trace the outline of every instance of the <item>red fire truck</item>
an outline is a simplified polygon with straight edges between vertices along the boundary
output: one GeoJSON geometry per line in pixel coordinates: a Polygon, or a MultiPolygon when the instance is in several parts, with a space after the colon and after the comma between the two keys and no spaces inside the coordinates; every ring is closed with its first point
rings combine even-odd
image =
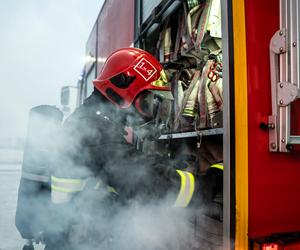
{"type": "MultiPolygon", "coordinates": [[[[86,53],[87,61],[84,67],[83,76],[78,84],[80,104],[91,92],[93,87],[91,82],[100,71],[107,56],[118,48],[131,46],[140,47],[155,55],[168,70],[174,75],[189,69],[198,70],[202,73],[216,73],[216,77],[222,80],[222,89],[218,88],[224,107],[208,119],[210,104],[203,111],[207,119],[205,126],[199,126],[194,129],[178,130],[174,133],[163,135],[160,139],[183,141],[189,138],[209,138],[213,136],[221,137],[223,145],[224,176],[223,195],[223,249],[260,249],[269,250],[282,249],[289,250],[300,249],[300,174],[299,127],[300,67],[299,39],[300,31],[300,3],[296,0],[200,0],[196,1],[182,0],[106,0],[100,12],[86,45],[86,53]],[[213,64],[206,65],[209,60],[213,64]]],[[[200,95],[200,110],[209,92],[200,95]]],[[[194,115],[193,119],[197,120],[200,116],[194,115]]]]}

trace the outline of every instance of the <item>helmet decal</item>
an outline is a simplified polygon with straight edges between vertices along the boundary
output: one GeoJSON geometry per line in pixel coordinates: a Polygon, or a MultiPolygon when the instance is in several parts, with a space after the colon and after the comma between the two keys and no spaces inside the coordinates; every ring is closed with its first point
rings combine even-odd
{"type": "Polygon", "coordinates": [[[144,58],[142,58],[133,69],[145,79],[145,81],[148,81],[157,71],[155,67],[148,61],[144,58]]]}

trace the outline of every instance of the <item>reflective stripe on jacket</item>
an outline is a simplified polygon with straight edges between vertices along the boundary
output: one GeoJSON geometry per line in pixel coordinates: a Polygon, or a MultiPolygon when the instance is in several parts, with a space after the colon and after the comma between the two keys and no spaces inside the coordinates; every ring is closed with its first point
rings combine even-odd
{"type": "Polygon", "coordinates": [[[211,168],[215,168],[219,169],[223,171],[224,169],[223,163],[217,163],[219,164],[214,164],[209,167],[211,168]]]}
{"type": "Polygon", "coordinates": [[[195,180],[194,175],[186,171],[176,170],[179,175],[180,175],[181,179],[181,185],[179,193],[176,200],[174,204],[175,207],[187,207],[191,200],[195,190],[195,180]]]}
{"type": "Polygon", "coordinates": [[[21,176],[21,178],[33,181],[40,182],[48,183],[49,181],[49,177],[44,175],[30,173],[23,170],[21,176]]]}
{"type": "Polygon", "coordinates": [[[80,179],[63,178],[59,178],[54,176],[51,176],[51,199],[53,203],[65,203],[69,201],[74,193],[81,191],[84,187],[85,185],[85,181],[80,179]]]}

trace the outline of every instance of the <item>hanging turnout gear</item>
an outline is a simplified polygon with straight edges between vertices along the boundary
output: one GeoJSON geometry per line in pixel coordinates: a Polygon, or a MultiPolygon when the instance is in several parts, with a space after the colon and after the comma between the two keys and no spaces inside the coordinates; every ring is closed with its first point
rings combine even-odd
{"type": "Polygon", "coordinates": [[[42,233],[44,233],[47,228],[50,199],[50,167],[53,156],[53,152],[57,143],[55,139],[59,133],[60,126],[63,116],[62,112],[54,106],[43,105],[31,108],[29,115],[29,122],[23,158],[21,179],[20,182],[18,196],[18,200],[15,220],[16,226],[23,238],[28,240],[28,244],[24,246],[25,249],[31,247],[30,241],[39,241],[42,233]]]}
{"type": "Polygon", "coordinates": [[[221,30],[221,15],[220,0],[203,0],[201,1],[187,1],[183,6],[183,10],[168,18],[163,25],[160,36],[159,42],[155,45],[162,50],[165,46],[167,41],[167,50],[171,52],[171,56],[166,58],[160,55],[160,59],[167,64],[170,69],[176,64],[175,70],[181,67],[179,71],[175,71],[173,79],[178,79],[172,87],[172,91],[175,97],[175,131],[186,131],[198,129],[222,127],[223,94],[222,79],[222,53],[221,30]],[[196,71],[202,72],[196,84],[190,84],[188,89],[184,89],[184,82],[179,78],[183,71],[196,71]],[[183,111],[181,121],[178,119],[180,111],[183,111]],[[198,92],[197,100],[193,97],[198,92]],[[171,32],[173,40],[169,41],[171,32]],[[196,127],[194,123],[196,119],[196,127]]]}

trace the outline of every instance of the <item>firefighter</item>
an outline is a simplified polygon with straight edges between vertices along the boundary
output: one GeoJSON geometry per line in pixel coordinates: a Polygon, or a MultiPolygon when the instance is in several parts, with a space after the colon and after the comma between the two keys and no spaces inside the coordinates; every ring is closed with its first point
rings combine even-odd
{"type": "Polygon", "coordinates": [[[148,52],[135,48],[124,48],[118,50],[108,57],[99,76],[94,81],[94,91],[85,101],[64,123],[57,152],[56,162],[51,179],[51,192],[54,209],[49,228],[49,236],[46,240],[47,245],[46,249],[83,249],[88,242],[90,249],[94,249],[100,241],[109,243],[111,238],[109,234],[112,217],[118,213],[118,209],[128,206],[134,201],[141,204],[154,203],[167,198],[171,206],[178,207],[186,207],[193,202],[198,186],[194,173],[176,169],[174,162],[156,152],[145,154],[141,148],[141,142],[147,138],[155,138],[162,128],[166,125],[160,115],[162,103],[171,101],[172,96],[164,70],[157,60],[148,52]],[[101,222],[96,222],[101,216],[101,222]],[[159,121],[155,118],[160,117],[159,121]]]}

